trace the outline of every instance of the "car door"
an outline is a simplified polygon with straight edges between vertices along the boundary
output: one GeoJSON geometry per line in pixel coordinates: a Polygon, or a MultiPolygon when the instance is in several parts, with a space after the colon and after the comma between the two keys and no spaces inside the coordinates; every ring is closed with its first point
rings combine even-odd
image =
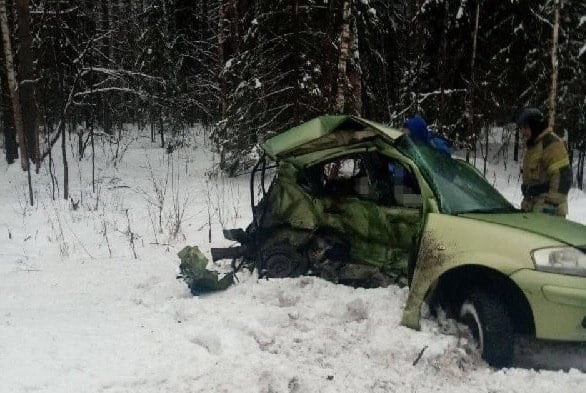
{"type": "Polygon", "coordinates": [[[351,243],[351,256],[353,260],[379,267],[395,276],[406,276],[408,255],[413,245],[412,239],[420,224],[421,210],[418,206],[416,194],[408,185],[417,188],[417,183],[394,184],[394,177],[389,168],[392,163],[395,170],[406,169],[399,163],[375,151],[338,158],[320,164],[323,176],[324,193],[320,200],[324,207],[323,226],[343,234],[351,243]]]}

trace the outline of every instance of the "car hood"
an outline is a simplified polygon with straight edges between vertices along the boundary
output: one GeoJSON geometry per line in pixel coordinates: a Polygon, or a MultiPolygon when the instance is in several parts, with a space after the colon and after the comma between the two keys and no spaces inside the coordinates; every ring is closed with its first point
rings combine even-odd
{"type": "Polygon", "coordinates": [[[578,247],[582,247],[586,246],[586,226],[563,218],[539,213],[514,213],[510,214],[464,214],[460,216],[482,221],[498,224],[519,229],[544,236],[569,245],[578,247]]]}

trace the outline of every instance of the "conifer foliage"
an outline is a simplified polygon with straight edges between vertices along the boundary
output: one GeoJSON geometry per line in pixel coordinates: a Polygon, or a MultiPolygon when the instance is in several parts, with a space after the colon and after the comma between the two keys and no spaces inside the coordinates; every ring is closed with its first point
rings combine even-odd
{"type": "Polygon", "coordinates": [[[167,149],[182,141],[185,129],[196,122],[212,129],[211,137],[221,155],[221,169],[234,175],[249,165],[256,153],[255,146],[266,138],[320,114],[337,113],[355,114],[400,126],[406,117],[421,113],[437,131],[472,152],[484,128],[510,122],[519,108],[530,105],[554,114],[553,123],[557,132],[566,135],[582,162],[586,143],[585,93],[586,53],[586,3],[582,1],[538,0],[493,1],[483,0],[126,0],[5,0],[7,29],[14,66],[7,70],[6,50],[2,49],[2,111],[3,145],[8,162],[14,162],[17,153],[14,107],[9,88],[13,75],[23,94],[20,107],[36,111],[24,121],[28,143],[31,156],[26,159],[46,161],[51,145],[68,136],[78,141],[73,156],[82,158],[95,129],[108,136],[114,144],[124,136],[126,122],[150,127],[153,142],[167,149]],[[24,4],[30,12],[21,12],[24,4]],[[553,85],[555,97],[550,100],[553,85]]]}

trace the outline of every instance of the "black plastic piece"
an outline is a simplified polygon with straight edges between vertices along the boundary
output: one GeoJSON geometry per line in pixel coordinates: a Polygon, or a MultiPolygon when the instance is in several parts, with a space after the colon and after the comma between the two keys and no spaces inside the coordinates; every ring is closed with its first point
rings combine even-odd
{"type": "Polygon", "coordinates": [[[224,259],[234,259],[243,257],[247,254],[249,247],[245,245],[240,246],[225,248],[211,248],[210,252],[211,252],[213,262],[224,259]]]}
{"type": "Polygon", "coordinates": [[[225,239],[233,241],[236,241],[242,244],[245,244],[252,240],[250,235],[246,233],[243,229],[239,228],[235,228],[237,229],[224,229],[223,231],[223,235],[225,239]]]}

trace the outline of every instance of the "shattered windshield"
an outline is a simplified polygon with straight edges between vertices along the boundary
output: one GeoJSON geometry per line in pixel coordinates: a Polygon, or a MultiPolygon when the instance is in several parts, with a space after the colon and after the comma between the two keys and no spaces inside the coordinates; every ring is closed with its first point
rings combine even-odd
{"type": "Polygon", "coordinates": [[[463,161],[446,157],[430,145],[413,141],[406,136],[399,139],[397,148],[414,161],[437,196],[440,210],[444,213],[450,214],[479,213],[507,213],[517,211],[497,190],[493,188],[479,172],[469,164],[463,161]]]}

